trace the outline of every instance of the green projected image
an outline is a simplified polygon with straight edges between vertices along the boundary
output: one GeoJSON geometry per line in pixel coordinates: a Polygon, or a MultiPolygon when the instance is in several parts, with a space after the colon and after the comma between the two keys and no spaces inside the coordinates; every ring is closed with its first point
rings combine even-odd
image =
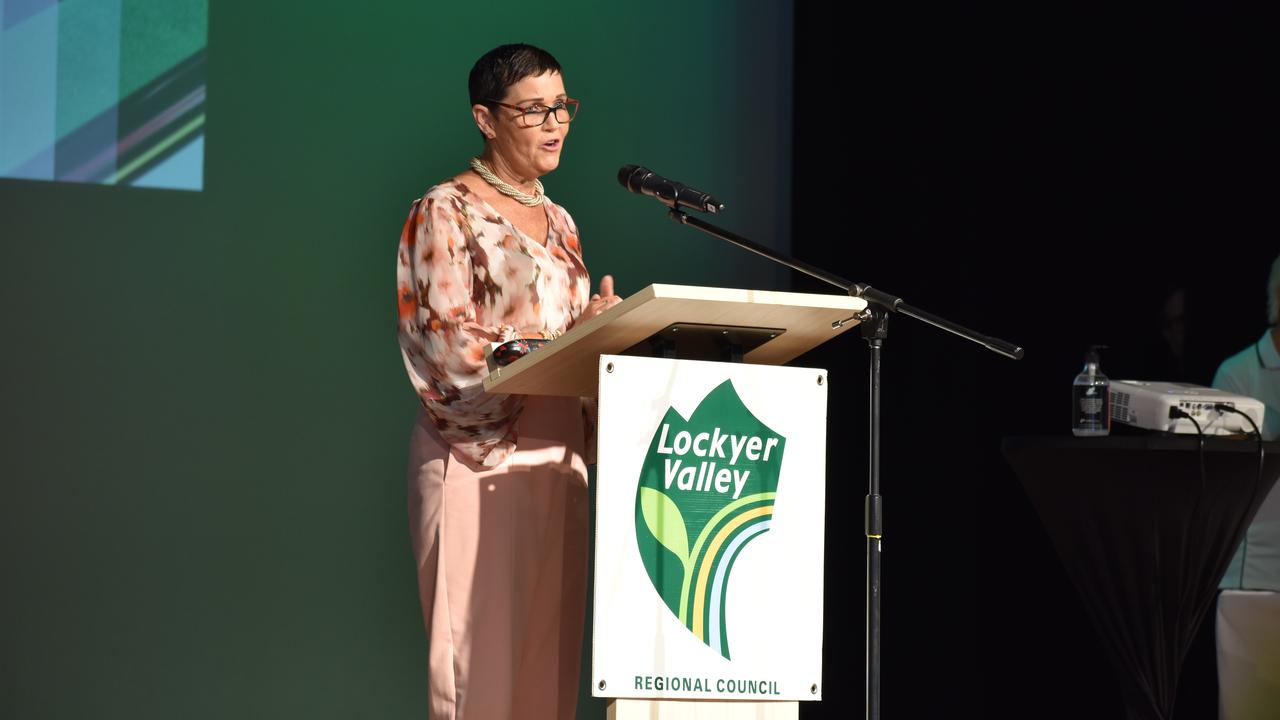
{"type": "Polygon", "coordinates": [[[198,190],[202,189],[206,74],[207,0],[0,0],[0,177],[198,190]]]}

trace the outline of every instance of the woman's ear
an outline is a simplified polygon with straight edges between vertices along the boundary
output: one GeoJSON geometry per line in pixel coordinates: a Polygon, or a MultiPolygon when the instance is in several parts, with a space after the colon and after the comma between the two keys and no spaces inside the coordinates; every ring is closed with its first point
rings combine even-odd
{"type": "Polygon", "coordinates": [[[494,117],[487,107],[481,104],[477,104],[472,107],[474,121],[482,134],[487,138],[491,140],[495,137],[496,130],[495,129],[494,117]]]}

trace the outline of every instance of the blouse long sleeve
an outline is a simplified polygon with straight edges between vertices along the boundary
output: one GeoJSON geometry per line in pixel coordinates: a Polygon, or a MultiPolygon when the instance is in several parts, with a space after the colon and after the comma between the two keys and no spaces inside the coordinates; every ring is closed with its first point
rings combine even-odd
{"type": "Polygon", "coordinates": [[[397,266],[398,308],[398,335],[404,363],[412,385],[443,439],[467,460],[482,466],[497,466],[514,450],[516,442],[515,423],[523,404],[521,396],[485,393],[481,383],[488,373],[486,355],[491,344],[517,338],[517,329],[509,325],[487,324],[477,317],[478,301],[495,288],[484,260],[484,253],[470,229],[464,208],[450,196],[429,194],[415,204],[400,237],[397,266]]]}

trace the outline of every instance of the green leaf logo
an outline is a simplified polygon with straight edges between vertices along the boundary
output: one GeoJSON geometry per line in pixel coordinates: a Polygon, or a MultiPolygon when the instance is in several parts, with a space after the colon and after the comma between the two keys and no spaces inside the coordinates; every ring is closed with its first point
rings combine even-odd
{"type": "Polygon", "coordinates": [[[689,554],[688,547],[688,537],[682,514],[678,506],[667,496],[660,491],[647,487],[640,487],[640,503],[646,526],[650,532],[664,547],[670,551],[687,567],[689,554]]]}
{"type": "Polygon", "coordinates": [[[635,518],[637,546],[653,586],[675,617],[707,646],[730,660],[726,612],[728,580],[735,561],[748,543],[769,530],[786,439],[760,422],[743,404],[731,381],[726,380],[705,397],[688,420],[670,408],[656,429],[643,466],[636,497],[635,518]]]}

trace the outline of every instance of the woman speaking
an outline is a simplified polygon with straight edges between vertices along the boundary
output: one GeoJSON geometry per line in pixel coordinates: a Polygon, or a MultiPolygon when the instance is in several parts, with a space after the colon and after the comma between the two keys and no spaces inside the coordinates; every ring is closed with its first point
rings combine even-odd
{"type": "Polygon", "coordinates": [[[432,719],[488,720],[573,718],[576,709],[587,573],[587,421],[580,398],[499,395],[483,392],[487,353],[493,345],[523,338],[550,339],[619,302],[606,275],[593,296],[576,227],[568,212],[548,199],[538,178],[556,169],[580,101],[567,96],[559,63],[546,51],[521,44],[497,47],[476,61],[469,78],[471,112],[485,146],[467,171],[431,187],[413,207],[400,238],[397,262],[399,341],[408,376],[423,406],[411,434],[408,474],[410,526],[429,650],[429,705],[432,719]]]}

